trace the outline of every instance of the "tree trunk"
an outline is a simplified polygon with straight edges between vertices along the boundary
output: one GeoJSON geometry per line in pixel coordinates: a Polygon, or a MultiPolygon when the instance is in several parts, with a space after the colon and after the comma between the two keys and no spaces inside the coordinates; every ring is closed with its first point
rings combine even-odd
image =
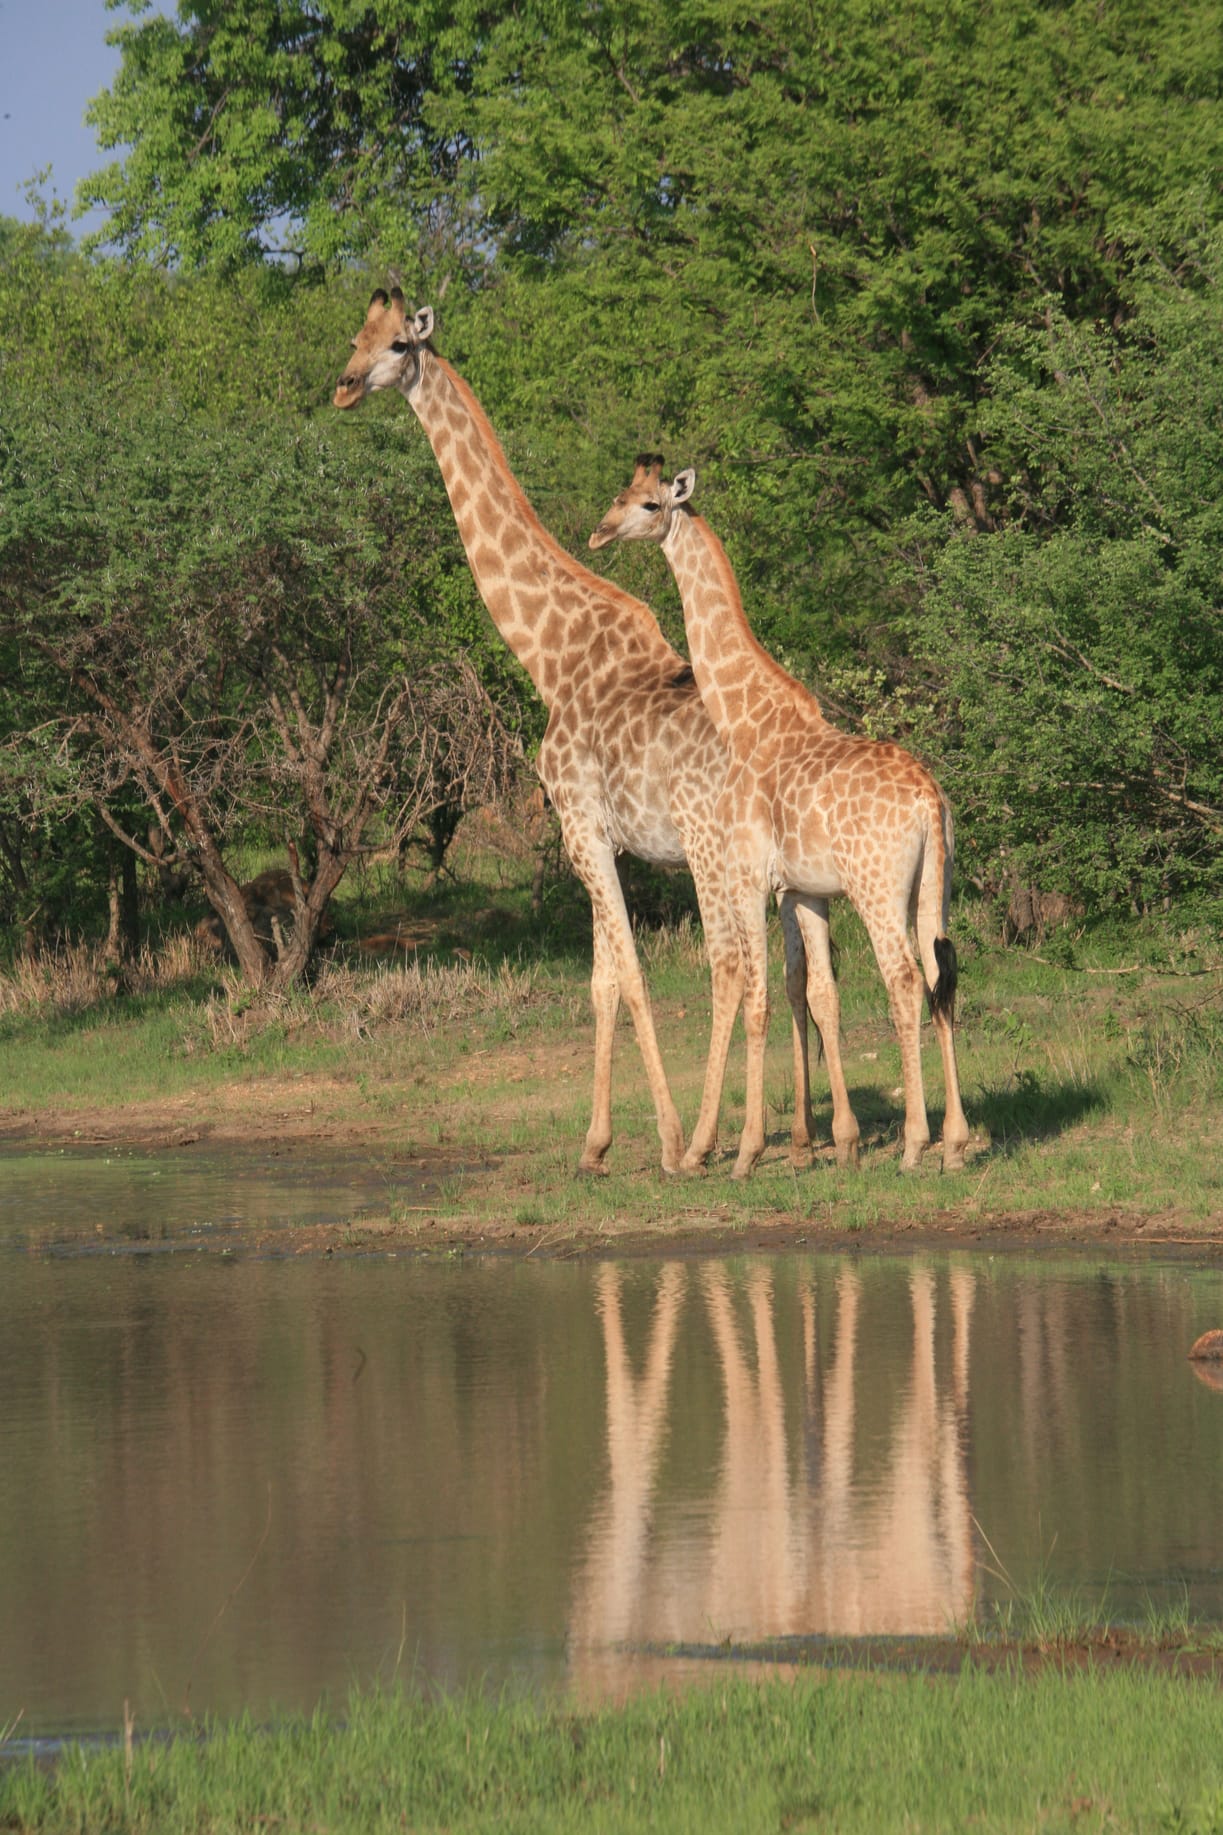
{"type": "Polygon", "coordinates": [[[34,904],[29,878],[24,865],[19,832],[0,826],[0,852],[3,856],[16,892],[22,932],[22,952],[31,962],[38,957],[40,936],[37,911],[34,904]]]}
{"type": "Polygon", "coordinates": [[[271,962],[256,934],[239,885],[228,871],[215,847],[209,845],[200,849],[199,862],[207,897],[221,920],[238,961],[242,976],[254,986],[262,986],[269,978],[271,962]]]}
{"type": "Polygon", "coordinates": [[[285,989],[303,974],[313,953],[328,903],[351,857],[347,852],[339,855],[321,851],[314,874],[308,884],[303,883],[298,870],[295,849],[290,847],[290,856],[293,862],[297,908],[292,931],[287,938],[281,937],[277,928],[277,959],[271,970],[270,985],[277,990],[285,989]]]}
{"type": "Polygon", "coordinates": [[[129,960],[137,953],[139,945],[138,912],[138,893],[135,855],[108,835],[107,857],[108,901],[109,920],[106,947],[107,955],[121,961],[129,960]]]}

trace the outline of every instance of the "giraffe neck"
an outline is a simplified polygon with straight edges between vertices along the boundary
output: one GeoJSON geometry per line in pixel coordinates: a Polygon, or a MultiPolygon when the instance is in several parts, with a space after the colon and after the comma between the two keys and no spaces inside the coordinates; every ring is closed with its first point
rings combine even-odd
{"type": "Polygon", "coordinates": [[[552,706],[577,669],[588,672],[593,665],[596,633],[614,622],[623,650],[658,659],[662,667],[681,663],[662,635],[648,607],[586,569],[569,555],[540,523],[512,473],[497,438],[475,395],[445,360],[428,351],[421,366],[421,378],[407,396],[434,449],[475,583],[494,623],[529,675],[547,705],[552,706]]]}
{"type": "Polygon", "coordinates": [[[801,702],[814,709],[817,705],[763,648],[750,630],[735,577],[723,546],[704,519],[682,508],[674,516],[662,546],[680,592],[692,666],[707,713],[729,750],[743,756],[758,749],[761,725],[774,715],[801,702]]]}

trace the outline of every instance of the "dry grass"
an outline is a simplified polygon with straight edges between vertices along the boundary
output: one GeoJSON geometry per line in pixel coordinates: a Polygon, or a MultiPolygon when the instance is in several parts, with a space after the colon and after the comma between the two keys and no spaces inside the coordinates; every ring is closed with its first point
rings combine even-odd
{"type": "Polygon", "coordinates": [[[451,965],[429,962],[367,967],[324,960],[309,989],[297,987],[281,992],[252,992],[233,968],[220,971],[220,988],[200,1009],[201,1042],[216,1048],[244,1044],[269,1027],[278,1027],[301,1039],[315,1038],[343,1042],[369,1038],[379,1031],[398,1025],[428,1036],[445,1026],[477,1013],[484,1024],[496,1016],[512,1030],[520,1016],[556,995],[553,989],[544,990],[539,967],[516,968],[506,963],[494,969],[463,961],[451,965]]]}
{"type": "Polygon", "coordinates": [[[34,958],[22,956],[0,974],[0,1016],[32,1013],[39,1010],[65,1014],[81,1012],[121,993],[138,996],[170,988],[216,968],[216,954],[189,932],[169,937],[156,948],[146,944],[136,957],[121,962],[100,943],[62,943],[34,958]]]}

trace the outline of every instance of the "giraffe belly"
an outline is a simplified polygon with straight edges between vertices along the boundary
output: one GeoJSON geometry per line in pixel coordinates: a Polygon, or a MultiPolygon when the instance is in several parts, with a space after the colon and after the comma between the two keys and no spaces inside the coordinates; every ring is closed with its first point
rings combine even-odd
{"type": "Polygon", "coordinates": [[[771,890],[777,894],[790,891],[816,896],[830,897],[844,894],[846,889],[843,877],[830,850],[816,852],[797,858],[779,850],[774,854],[769,864],[768,881],[771,890]]]}
{"type": "Polygon", "coordinates": [[[655,865],[684,866],[687,857],[682,839],[668,811],[654,807],[641,808],[629,816],[622,806],[608,811],[608,832],[618,851],[626,852],[655,865]]]}

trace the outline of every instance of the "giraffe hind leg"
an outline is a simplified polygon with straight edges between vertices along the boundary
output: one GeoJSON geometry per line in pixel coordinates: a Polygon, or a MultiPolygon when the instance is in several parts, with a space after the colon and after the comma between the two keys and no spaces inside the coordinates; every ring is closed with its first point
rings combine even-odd
{"type": "Polygon", "coordinates": [[[840,999],[833,966],[827,899],[808,896],[797,900],[797,915],[805,946],[806,966],[805,999],[822,1043],[833,1109],[832,1136],[838,1164],[844,1168],[858,1165],[860,1129],[851,1105],[843,1069],[840,1046],[840,999]]]}
{"type": "Polygon", "coordinates": [[[742,998],[744,982],[743,961],[738,935],[721,882],[721,860],[714,876],[690,859],[699,902],[711,978],[712,1021],[700,1112],[681,1169],[686,1172],[700,1171],[717,1145],[719,1111],[732,1032],[742,998]]]}
{"type": "Polygon", "coordinates": [[[954,1035],[954,1010],[958,979],[958,963],[955,948],[945,929],[945,908],[948,901],[944,894],[938,912],[931,912],[920,902],[917,917],[919,950],[928,975],[931,964],[938,971],[929,986],[929,1006],[942,1060],[945,1096],[942,1143],[944,1172],[962,1171],[965,1164],[965,1152],[970,1133],[961,1098],[954,1035]]]}
{"type": "Polygon", "coordinates": [[[785,984],[792,1017],[794,1112],[791,1133],[791,1161],[797,1167],[808,1167],[812,1164],[815,1127],[810,1090],[810,1061],[808,1015],[808,954],[793,892],[779,896],[778,905],[785,950],[785,984]]]}

